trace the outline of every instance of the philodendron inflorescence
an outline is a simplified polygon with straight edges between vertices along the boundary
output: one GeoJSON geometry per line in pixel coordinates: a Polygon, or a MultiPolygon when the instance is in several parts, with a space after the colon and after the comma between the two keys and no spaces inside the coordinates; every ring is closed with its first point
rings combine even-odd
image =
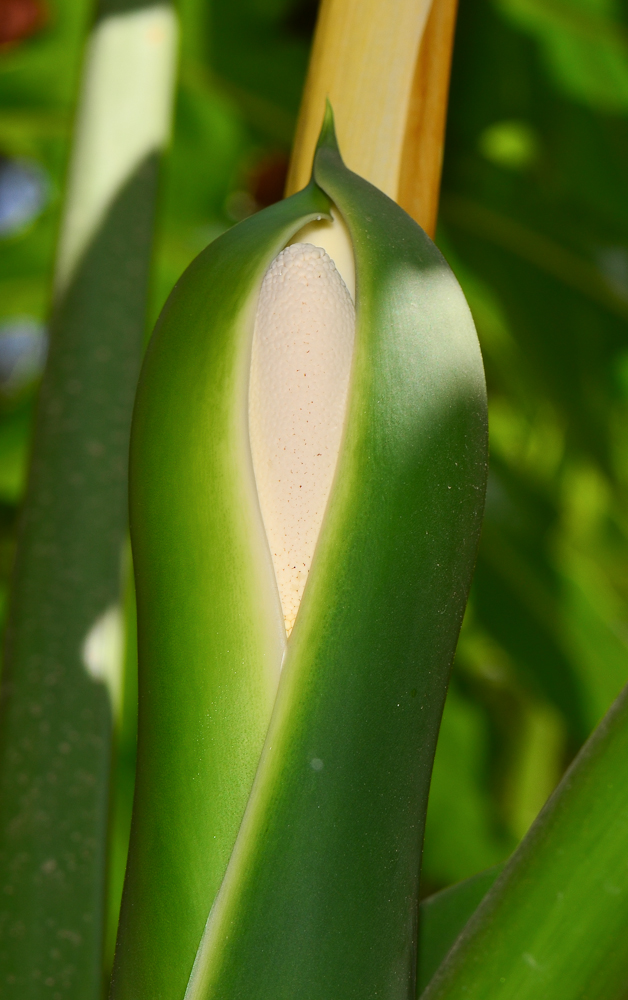
{"type": "Polygon", "coordinates": [[[131,458],[131,522],[138,597],[140,664],[139,758],[134,820],[113,987],[115,1000],[271,1000],[317,1000],[381,996],[406,1000],[414,990],[420,850],[431,767],[447,679],[466,599],[478,539],[486,477],[486,407],[482,363],[471,317],[456,279],[429,238],[397,205],[342,164],[328,110],[308,188],[231,229],[207,248],[185,272],[164,309],[148,351],[136,403],[131,458]]]}

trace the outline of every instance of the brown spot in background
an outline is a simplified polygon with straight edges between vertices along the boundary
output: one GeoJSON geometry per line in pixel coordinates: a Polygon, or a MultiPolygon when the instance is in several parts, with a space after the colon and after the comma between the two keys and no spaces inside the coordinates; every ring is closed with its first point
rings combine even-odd
{"type": "Polygon", "coordinates": [[[44,24],[47,19],[47,10],[41,0],[0,0],[0,47],[8,47],[14,45],[36,33],[44,24]]]}
{"type": "Polygon", "coordinates": [[[289,162],[288,152],[282,151],[273,151],[261,158],[250,170],[247,177],[247,188],[259,208],[265,208],[283,199],[289,162]]]}

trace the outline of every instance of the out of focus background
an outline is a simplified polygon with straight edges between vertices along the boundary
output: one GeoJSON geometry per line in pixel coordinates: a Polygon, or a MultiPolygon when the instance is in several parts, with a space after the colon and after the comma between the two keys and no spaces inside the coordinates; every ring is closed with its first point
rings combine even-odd
{"type": "MultiPolygon", "coordinates": [[[[489,388],[491,471],[481,550],[443,721],[431,793],[425,849],[424,892],[434,891],[504,859],[523,835],[564,770],[628,678],[628,14],[615,0],[461,0],[455,47],[437,240],[469,299],[483,349],[489,388]]],[[[227,227],[281,197],[317,9],[316,0],[179,0],[182,36],[173,138],[163,169],[147,334],[174,282],[197,253],[227,227]]],[[[32,414],[45,355],[54,257],[84,42],[94,11],[88,0],[1,0],[0,5],[0,610],[4,608],[14,549],[16,519],[25,484],[32,414]]],[[[119,755],[118,781],[129,783],[133,765],[132,745],[119,755]]]]}

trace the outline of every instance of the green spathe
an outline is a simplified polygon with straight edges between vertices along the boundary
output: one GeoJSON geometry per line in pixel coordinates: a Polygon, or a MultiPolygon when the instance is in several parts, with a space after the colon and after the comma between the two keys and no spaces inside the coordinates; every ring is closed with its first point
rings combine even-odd
{"type": "Polygon", "coordinates": [[[138,768],[133,825],[112,989],[112,997],[183,997],[206,917],[225,871],[250,790],[273,705],[285,643],[283,618],[256,496],[248,444],[247,387],[251,337],[257,291],[269,263],[298,228],[327,211],[329,200],[314,186],[233,229],[211,244],[186,271],[168,300],[149,346],[138,389],[131,446],[131,526],[138,602],[139,690],[138,768]]]}
{"type": "Polygon", "coordinates": [[[486,401],[481,358],[470,314],[454,276],[428,237],[396,204],[342,165],[328,113],[315,160],[313,186],[245,222],[207,249],[180,281],[159,323],[143,374],[135,419],[132,462],[132,518],[140,629],[140,746],[138,798],[114,992],[115,1000],[181,1000],[199,942],[187,1000],[339,1000],[375,997],[404,1000],[414,993],[420,852],[432,761],[446,685],[477,548],[486,476],[486,401]],[[247,371],[256,295],[266,266],[296,230],[328,205],[330,198],[349,227],[356,261],[356,342],[345,429],[336,474],[304,596],[276,686],[283,645],[279,599],[257,504],[246,435],[247,371]],[[242,739],[249,745],[246,767],[240,759],[242,739]]]}

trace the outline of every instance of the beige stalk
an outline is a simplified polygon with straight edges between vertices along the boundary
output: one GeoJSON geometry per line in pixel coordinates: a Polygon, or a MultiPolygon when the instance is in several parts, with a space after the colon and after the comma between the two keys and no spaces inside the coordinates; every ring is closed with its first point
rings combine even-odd
{"type": "Polygon", "coordinates": [[[456,0],[322,0],[299,118],[286,190],[288,195],[303,187],[309,179],[313,154],[323,117],[326,96],[333,103],[338,139],[346,164],[398,202],[432,236],[434,232],[437,213],[456,0]]]}

